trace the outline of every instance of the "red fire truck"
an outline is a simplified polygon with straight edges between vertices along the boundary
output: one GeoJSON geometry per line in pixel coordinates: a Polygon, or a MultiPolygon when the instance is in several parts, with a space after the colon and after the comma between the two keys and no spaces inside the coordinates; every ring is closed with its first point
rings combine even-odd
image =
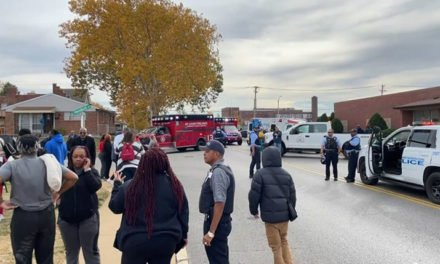
{"type": "Polygon", "coordinates": [[[238,146],[242,144],[242,138],[241,134],[238,130],[237,128],[238,122],[237,118],[214,118],[214,122],[216,127],[221,127],[227,135],[227,143],[230,144],[237,142],[238,146]]]}
{"type": "Polygon", "coordinates": [[[152,121],[153,127],[152,127],[142,132],[138,135],[143,145],[148,144],[150,135],[155,135],[155,136],[161,149],[166,149],[184,151],[188,148],[193,148],[197,150],[207,142],[212,139],[212,132],[215,128],[213,115],[201,114],[198,115],[173,115],[153,116],[152,121]]]}

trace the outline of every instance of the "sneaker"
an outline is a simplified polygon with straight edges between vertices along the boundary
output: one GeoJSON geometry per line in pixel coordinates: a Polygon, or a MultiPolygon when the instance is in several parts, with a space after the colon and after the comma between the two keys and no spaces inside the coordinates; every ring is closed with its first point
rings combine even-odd
{"type": "Polygon", "coordinates": [[[327,177],[326,176],[325,181],[329,181],[329,177],[327,177]]]}
{"type": "Polygon", "coordinates": [[[346,181],[348,183],[353,183],[356,181],[353,179],[347,178],[346,181]]]}
{"type": "Polygon", "coordinates": [[[334,178],[334,181],[338,181],[338,178],[334,178]]]}

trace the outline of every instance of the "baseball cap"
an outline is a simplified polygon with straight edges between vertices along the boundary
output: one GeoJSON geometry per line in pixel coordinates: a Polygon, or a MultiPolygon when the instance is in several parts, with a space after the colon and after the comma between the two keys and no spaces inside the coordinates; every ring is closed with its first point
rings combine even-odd
{"type": "Polygon", "coordinates": [[[354,128],[349,131],[351,132],[357,132],[357,129],[354,128]]]}
{"type": "Polygon", "coordinates": [[[211,150],[219,152],[223,157],[225,151],[224,148],[223,144],[216,140],[212,140],[208,142],[207,143],[206,145],[201,147],[202,150],[211,150]]]}

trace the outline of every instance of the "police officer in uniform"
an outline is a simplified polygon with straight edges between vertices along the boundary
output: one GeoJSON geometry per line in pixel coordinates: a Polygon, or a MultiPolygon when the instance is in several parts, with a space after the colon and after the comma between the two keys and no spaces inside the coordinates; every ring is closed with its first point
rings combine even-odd
{"type": "Polygon", "coordinates": [[[204,148],[204,161],[211,166],[209,171],[202,186],[199,202],[199,212],[205,215],[202,243],[204,244],[208,259],[210,264],[229,264],[229,258],[228,237],[232,228],[231,222],[232,220],[231,215],[233,211],[234,202],[235,184],[234,176],[230,167],[224,164],[223,156],[224,154],[224,147],[218,140],[211,140],[204,148]]]}
{"type": "Polygon", "coordinates": [[[255,166],[258,171],[261,167],[261,141],[259,138],[259,128],[255,126],[254,131],[251,132],[250,137],[250,150],[252,159],[251,161],[249,174],[249,178],[253,179],[254,172],[254,168],[255,166]]]}
{"type": "Polygon", "coordinates": [[[342,148],[340,141],[337,137],[334,136],[334,132],[333,129],[329,129],[327,135],[323,137],[322,141],[321,142],[321,157],[325,155],[326,175],[325,180],[328,181],[330,177],[330,164],[332,165],[333,171],[334,181],[337,181],[338,177],[338,171],[337,167],[338,159],[339,152],[341,151],[341,146],[342,148]]]}
{"type": "Polygon", "coordinates": [[[348,162],[348,175],[345,179],[347,183],[351,183],[355,181],[355,179],[357,164],[359,153],[361,149],[360,140],[359,136],[357,134],[357,129],[352,129],[350,133],[352,137],[349,141],[348,140],[349,144],[347,144],[346,153],[349,159],[348,162]]]}

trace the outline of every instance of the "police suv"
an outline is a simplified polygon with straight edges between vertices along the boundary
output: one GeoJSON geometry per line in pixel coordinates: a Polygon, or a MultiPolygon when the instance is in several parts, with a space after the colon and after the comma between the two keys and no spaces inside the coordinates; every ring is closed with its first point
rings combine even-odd
{"type": "Polygon", "coordinates": [[[382,139],[380,130],[375,131],[369,141],[368,145],[363,147],[359,155],[358,170],[361,179],[364,184],[372,185],[377,184],[379,180],[384,180],[394,182],[405,185],[424,189],[428,197],[433,203],[440,204],[440,126],[409,126],[398,129],[387,137],[382,139]]]}

